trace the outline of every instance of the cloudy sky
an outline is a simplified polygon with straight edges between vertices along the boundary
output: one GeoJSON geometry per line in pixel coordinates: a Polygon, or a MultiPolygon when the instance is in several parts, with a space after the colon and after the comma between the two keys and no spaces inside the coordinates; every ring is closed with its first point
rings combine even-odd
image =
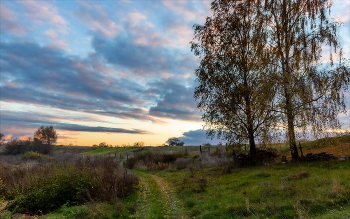
{"type": "MultiPolygon", "coordinates": [[[[169,0],[67,1],[0,0],[0,26],[1,104],[0,131],[9,139],[32,137],[35,130],[41,126],[53,125],[59,135],[58,144],[90,145],[106,142],[113,145],[132,144],[137,141],[144,141],[146,145],[160,145],[170,137],[182,137],[186,145],[201,144],[208,142],[202,129],[201,114],[197,108],[193,96],[195,78],[194,71],[199,66],[199,59],[191,52],[189,42],[193,37],[192,25],[203,24],[206,16],[210,16],[210,1],[197,0],[169,0]]],[[[350,0],[339,0],[334,2],[333,12],[336,18],[346,22],[341,28],[340,33],[346,57],[350,57],[350,0]]],[[[350,113],[339,117],[347,130],[350,125],[350,113]]],[[[350,108],[350,95],[347,93],[348,111],[350,108]]]]}

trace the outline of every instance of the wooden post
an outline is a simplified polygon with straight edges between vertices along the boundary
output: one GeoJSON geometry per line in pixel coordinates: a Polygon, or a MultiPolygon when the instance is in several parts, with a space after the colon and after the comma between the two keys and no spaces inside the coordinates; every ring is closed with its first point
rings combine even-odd
{"type": "Polygon", "coordinates": [[[202,154],[202,149],[200,144],[199,148],[200,150],[200,154],[202,154]]]}

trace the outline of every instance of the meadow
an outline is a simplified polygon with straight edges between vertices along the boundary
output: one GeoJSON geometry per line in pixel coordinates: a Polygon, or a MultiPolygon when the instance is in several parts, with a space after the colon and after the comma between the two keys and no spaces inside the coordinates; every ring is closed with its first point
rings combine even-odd
{"type": "MultiPolygon", "coordinates": [[[[350,134],[339,137],[326,138],[308,142],[301,142],[304,154],[326,152],[343,159],[308,162],[281,162],[281,157],[263,162],[256,166],[239,166],[235,164],[230,149],[223,146],[202,147],[202,154],[196,146],[138,147],[89,147],[67,146],[55,147],[51,154],[43,155],[33,152],[17,155],[0,154],[0,218],[321,218],[350,218],[350,161],[346,158],[350,156],[350,134]]],[[[275,150],[281,155],[286,155],[290,161],[288,146],[284,144],[267,145],[275,150]]],[[[245,152],[244,146],[240,151],[245,152]]]]}

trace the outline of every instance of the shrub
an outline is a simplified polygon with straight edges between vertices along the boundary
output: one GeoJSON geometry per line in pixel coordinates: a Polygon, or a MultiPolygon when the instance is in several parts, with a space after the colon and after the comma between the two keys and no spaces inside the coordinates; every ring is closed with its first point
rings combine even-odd
{"type": "Polygon", "coordinates": [[[137,159],[134,157],[132,157],[130,158],[125,161],[124,160],[124,165],[125,167],[130,169],[134,168],[135,164],[137,163],[137,159]]]}
{"type": "Polygon", "coordinates": [[[14,155],[26,153],[26,152],[31,151],[37,152],[43,154],[49,154],[53,151],[54,145],[44,144],[40,141],[23,140],[19,140],[15,139],[17,140],[13,140],[5,144],[5,151],[4,149],[5,154],[14,155]]]}
{"type": "Polygon", "coordinates": [[[142,162],[146,165],[148,169],[152,169],[153,170],[157,169],[159,170],[167,168],[170,164],[175,162],[177,158],[181,157],[186,156],[186,152],[178,152],[170,154],[169,153],[149,152],[145,152],[141,153],[135,153],[133,158],[130,158],[124,163],[126,168],[133,168],[137,162],[142,162]]]}
{"type": "Polygon", "coordinates": [[[59,163],[37,166],[30,168],[23,168],[19,167],[13,168],[3,165],[0,168],[0,177],[2,180],[0,187],[0,195],[6,199],[11,201],[8,209],[16,212],[34,214],[38,212],[46,213],[56,209],[63,205],[73,205],[82,204],[88,201],[105,201],[109,202],[114,201],[118,198],[122,198],[127,196],[133,192],[138,180],[134,174],[127,172],[111,159],[107,158],[93,159],[82,159],[69,163],[59,163]]]}
{"type": "Polygon", "coordinates": [[[147,170],[153,171],[156,170],[163,170],[169,168],[169,163],[163,163],[161,162],[157,163],[153,163],[151,162],[146,164],[147,170]]]}
{"type": "Polygon", "coordinates": [[[14,140],[13,140],[6,143],[5,146],[4,152],[7,154],[11,155],[15,155],[23,153],[25,153],[27,149],[31,142],[29,140],[25,141],[17,140],[18,139],[14,140]]]}
{"type": "Polygon", "coordinates": [[[174,162],[174,166],[175,165],[177,169],[183,169],[185,168],[192,163],[193,160],[190,158],[179,158],[174,162]]]}
{"type": "Polygon", "coordinates": [[[29,159],[33,160],[48,159],[49,157],[49,156],[41,154],[37,152],[33,151],[29,151],[25,153],[20,156],[21,158],[21,159],[25,160],[29,160],[29,159]]]}

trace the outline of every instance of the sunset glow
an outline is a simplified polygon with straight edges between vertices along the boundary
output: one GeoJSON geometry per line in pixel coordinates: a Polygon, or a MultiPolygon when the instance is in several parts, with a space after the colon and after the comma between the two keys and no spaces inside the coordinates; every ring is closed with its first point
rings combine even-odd
{"type": "MultiPolygon", "coordinates": [[[[113,145],[131,145],[135,142],[142,141],[147,145],[157,146],[163,144],[170,137],[181,137],[186,145],[197,145],[209,142],[202,128],[201,112],[197,109],[193,94],[196,85],[194,72],[200,61],[191,51],[189,42],[193,39],[193,24],[204,24],[206,16],[210,16],[210,1],[195,0],[123,1],[42,1],[28,0],[24,1],[2,0],[0,4],[0,28],[1,102],[0,132],[4,134],[6,140],[30,138],[40,126],[52,126],[57,130],[58,138],[57,144],[68,144],[89,146],[103,142],[113,145]]],[[[334,17],[345,23],[339,30],[344,56],[349,59],[350,55],[350,0],[339,0],[334,2],[332,10],[334,17]]],[[[346,92],[345,96],[348,112],[339,116],[343,129],[331,131],[342,133],[350,130],[350,93],[346,92]]]]}

